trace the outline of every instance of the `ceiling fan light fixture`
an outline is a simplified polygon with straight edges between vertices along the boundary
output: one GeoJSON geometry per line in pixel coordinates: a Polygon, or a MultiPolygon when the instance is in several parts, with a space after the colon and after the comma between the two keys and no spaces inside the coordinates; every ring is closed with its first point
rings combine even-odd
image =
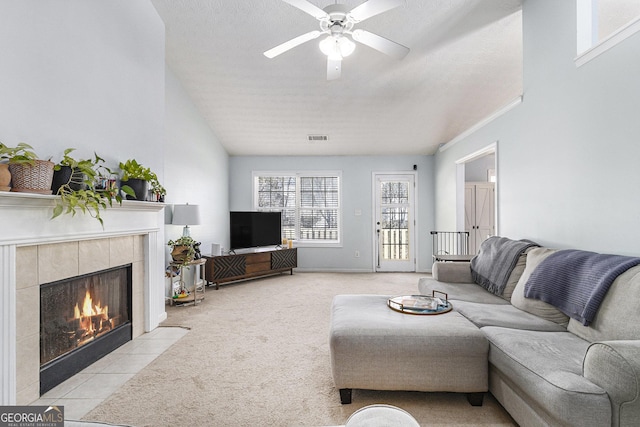
{"type": "Polygon", "coordinates": [[[337,37],[330,35],[319,43],[320,50],[332,60],[339,60],[352,54],[355,49],[355,43],[343,36],[337,37]]]}
{"type": "Polygon", "coordinates": [[[327,57],[327,80],[335,80],[340,78],[341,73],[342,59],[353,53],[358,42],[380,52],[401,60],[410,52],[408,48],[388,39],[361,29],[354,29],[354,25],[372,17],[402,5],[407,0],[367,0],[352,9],[345,4],[340,4],[335,0],[335,4],[327,6],[322,10],[308,0],[281,0],[314,17],[319,23],[320,30],[312,31],[292,39],[264,52],[266,58],[273,58],[293,48],[318,37],[324,34],[328,36],[319,43],[319,48],[327,57]]]}
{"type": "Polygon", "coordinates": [[[338,38],[337,43],[339,47],[342,57],[346,57],[350,55],[354,52],[356,46],[355,43],[346,37],[342,37],[338,38]]]}

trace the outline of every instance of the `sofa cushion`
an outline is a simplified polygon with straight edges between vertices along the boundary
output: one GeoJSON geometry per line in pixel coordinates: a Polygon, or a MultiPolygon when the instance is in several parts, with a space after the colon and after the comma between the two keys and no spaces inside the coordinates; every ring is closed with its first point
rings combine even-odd
{"type": "Polygon", "coordinates": [[[525,269],[526,265],[527,254],[530,249],[527,249],[524,253],[519,256],[518,260],[509,277],[503,292],[500,296],[507,301],[510,301],[513,292],[517,284],[525,269]]]}
{"type": "MultiPolygon", "coordinates": [[[[470,262],[435,262],[432,267],[432,275],[435,280],[451,283],[473,283],[473,279],[471,276],[470,262]]],[[[526,265],[526,252],[520,255],[516,264],[508,278],[504,290],[500,296],[505,300],[510,302],[513,291],[525,269],[526,265]]]]}
{"type": "Polygon", "coordinates": [[[500,297],[490,293],[475,283],[452,283],[442,282],[429,278],[419,278],[418,287],[420,294],[431,296],[433,290],[443,292],[447,294],[449,299],[453,300],[474,301],[482,303],[495,304],[510,304],[500,297]]]}
{"type": "Polygon", "coordinates": [[[432,268],[432,277],[437,280],[452,283],[473,283],[473,279],[471,276],[470,262],[442,262],[438,261],[433,263],[432,268]]]}
{"type": "Polygon", "coordinates": [[[600,426],[611,424],[611,408],[609,398],[605,390],[594,384],[582,375],[582,365],[584,356],[590,343],[568,332],[551,332],[529,331],[488,326],[481,329],[490,343],[489,362],[512,382],[519,395],[532,403],[546,413],[550,425],[600,426]]]}
{"type": "Polygon", "coordinates": [[[487,304],[465,301],[452,300],[453,308],[464,316],[478,327],[491,326],[497,326],[509,328],[554,332],[567,332],[564,327],[556,323],[521,310],[509,304],[487,304]]]}
{"type": "Polygon", "coordinates": [[[640,339],[640,311],[638,307],[640,299],[640,266],[636,266],[618,276],[609,289],[592,323],[588,326],[584,326],[577,320],[571,318],[567,330],[584,339],[591,342],[613,340],[635,340],[640,339]]]}
{"type": "Polygon", "coordinates": [[[526,265],[524,271],[515,288],[511,297],[511,304],[515,307],[550,321],[566,326],[569,321],[569,317],[553,306],[545,302],[536,299],[526,298],[524,294],[526,283],[533,272],[543,260],[553,253],[558,251],[556,249],[544,248],[532,248],[527,252],[526,265]]]}

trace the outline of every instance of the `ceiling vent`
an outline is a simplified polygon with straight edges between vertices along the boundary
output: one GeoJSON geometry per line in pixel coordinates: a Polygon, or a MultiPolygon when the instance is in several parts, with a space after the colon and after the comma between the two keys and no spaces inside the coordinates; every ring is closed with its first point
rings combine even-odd
{"type": "Polygon", "coordinates": [[[328,141],[329,139],[328,135],[308,135],[308,140],[309,142],[324,141],[328,141]]]}

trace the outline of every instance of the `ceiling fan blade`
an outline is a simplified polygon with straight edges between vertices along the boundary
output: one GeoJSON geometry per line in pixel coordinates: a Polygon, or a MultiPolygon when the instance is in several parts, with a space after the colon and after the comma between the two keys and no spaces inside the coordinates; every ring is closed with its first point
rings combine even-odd
{"type": "Polygon", "coordinates": [[[306,0],[282,0],[285,2],[309,14],[317,19],[328,18],[328,14],[323,10],[316,6],[310,3],[306,0]]]}
{"type": "Polygon", "coordinates": [[[365,30],[358,29],[353,31],[352,35],[353,39],[361,43],[381,52],[400,60],[404,58],[409,53],[410,49],[404,46],[365,30]]]}
{"type": "Polygon", "coordinates": [[[321,32],[316,30],[304,34],[281,44],[275,47],[264,52],[264,55],[268,58],[273,58],[299,45],[311,40],[315,39],[319,37],[321,32]]]}
{"type": "Polygon", "coordinates": [[[340,78],[341,74],[341,60],[336,60],[328,59],[327,62],[327,80],[335,80],[340,78]]]}
{"type": "Polygon", "coordinates": [[[355,22],[360,22],[379,14],[399,6],[405,3],[405,0],[369,0],[352,9],[349,15],[355,22]]]}

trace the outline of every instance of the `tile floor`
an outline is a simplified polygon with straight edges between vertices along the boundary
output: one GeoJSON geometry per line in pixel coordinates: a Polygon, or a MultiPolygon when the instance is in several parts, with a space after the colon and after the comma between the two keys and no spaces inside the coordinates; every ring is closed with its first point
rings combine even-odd
{"type": "Polygon", "coordinates": [[[132,340],[43,395],[32,405],[55,405],[64,406],[65,420],[79,420],[99,404],[181,338],[188,333],[187,329],[176,327],[159,327],[154,330],[132,340]]]}

